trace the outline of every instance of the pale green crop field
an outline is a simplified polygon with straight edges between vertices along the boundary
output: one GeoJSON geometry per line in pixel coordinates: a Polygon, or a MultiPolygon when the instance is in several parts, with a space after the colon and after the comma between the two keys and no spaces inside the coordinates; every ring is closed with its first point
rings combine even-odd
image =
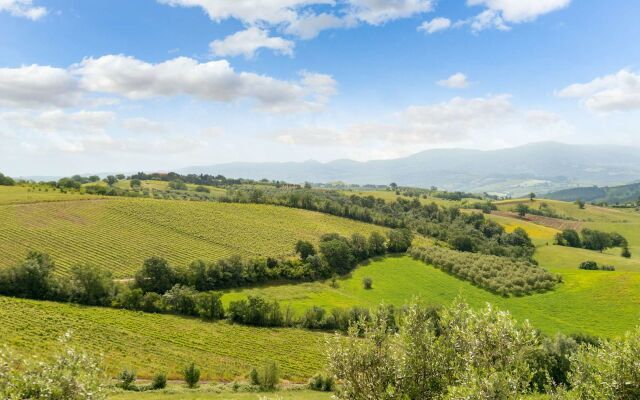
{"type": "Polygon", "coordinates": [[[181,379],[180,372],[185,365],[194,361],[201,370],[203,380],[222,380],[245,379],[250,370],[269,360],[276,361],[284,377],[297,381],[304,381],[324,367],[323,349],[325,334],[297,329],[278,329],[249,327],[229,324],[225,322],[211,323],[194,318],[136,312],[108,308],[88,307],[58,303],[0,297],[0,335],[2,343],[27,356],[34,354],[44,356],[58,350],[59,344],[57,339],[69,330],[73,332],[73,344],[94,355],[103,354],[103,363],[112,377],[125,368],[136,369],[139,378],[148,378],[159,372],[167,373],[170,379],[181,379]]]}
{"type": "MultiPolygon", "coordinates": [[[[102,199],[63,201],[65,194],[51,193],[44,198],[56,200],[33,203],[0,205],[0,267],[6,267],[22,261],[30,249],[48,252],[57,263],[59,272],[64,273],[74,264],[91,263],[111,270],[116,278],[131,277],[145,259],[154,255],[164,257],[177,266],[185,266],[196,259],[215,260],[232,255],[285,257],[293,254],[294,243],[299,240],[317,241],[322,234],[336,232],[348,236],[355,232],[367,235],[372,231],[384,231],[383,228],[321,213],[283,207],[265,205],[163,200],[113,197],[102,199]]],[[[12,190],[0,186],[0,199],[14,197],[12,190]]]]}

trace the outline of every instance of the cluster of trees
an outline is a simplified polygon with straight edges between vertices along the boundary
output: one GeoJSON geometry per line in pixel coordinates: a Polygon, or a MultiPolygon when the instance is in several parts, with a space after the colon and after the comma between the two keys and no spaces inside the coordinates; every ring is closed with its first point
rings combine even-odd
{"type": "Polygon", "coordinates": [[[594,270],[611,271],[615,271],[615,267],[611,265],[599,265],[597,262],[593,261],[584,261],[579,265],[579,269],[588,270],[594,270]]]}
{"type": "Polygon", "coordinates": [[[279,187],[283,185],[292,186],[282,181],[270,181],[265,179],[258,181],[250,179],[236,179],[228,178],[222,175],[198,174],[188,174],[184,175],[173,172],[165,173],[150,173],[138,172],[138,173],[130,176],[129,179],[148,180],[154,180],[172,182],[178,181],[197,185],[214,186],[218,187],[231,185],[252,184],[264,184],[273,185],[279,187]]]}
{"type": "Polygon", "coordinates": [[[621,247],[622,251],[621,255],[626,258],[630,258],[631,256],[627,239],[615,232],[611,233],[585,228],[579,233],[572,229],[566,229],[556,235],[555,240],[555,244],[564,246],[594,250],[601,252],[608,248],[621,247]]]}
{"type": "Polygon", "coordinates": [[[526,233],[507,234],[501,225],[487,219],[480,213],[465,214],[455,207],[441,207],[434,203],[423,205],[418,198],[408,199],[399,198],[392,202],[386,202],[382,199],[371,196],[344,195],[340,192],[327,190],[262,188],[250,187],[238,187],[229,190],[229,195],[220,201],[273,204],[316,211],[393,228],[405,228],[447,242],[453,247],[459,250],[519,258],[531,258],[535,249],[526,233]]]}
{"type": "Polygon", "coordinates": [[[431,246],[433,247],[418,247],[410,249],[409,254],[415,258],[432,265],[461,279],[469,281],[475,285],[505,297],[513,295],[518,296],[527,295],[537,292],[544,292],[553,289],[559,278],[540,267],[528,261],[488,255],[480,255],[461,252],[441,247],[431,246]]]}
{"type": "Polygon", "coordinates": [[[336,398],[355,400],[379,399],[517,399],[538,392],[548,392],[556,399],[637,399],[640,394],[640,377],[637,372],[637,360],[640,353],[640,328],[623,338],[604,342],[563,336],[544,337],[527,322],[518,325],[509,315],[490,306],[476,311],[465,303],[460,301],[439,311],[416,302],[407,306],[396,322],[392,322],[388,310],[384,307],[373,311],[370,320],[361,320],[351,326],[347,339],[338,335],[326,345],[330,371],[343,384],[336,398]]]}
{"type": "Polygon", "coordinates": [[[11,186],[15,185],[15,182],[11,177],[7,176],[3,175],[5,174],[0,173],[0,186],[11,186]]]}
{"type": "Polygon", "coordinates": [[[519,216],[523,217],[528,214],[542,216],[552,218],[569,220],[573,220],[573,219],[562,214],[560,214],[547,203],[542,201],[537,208],[531,207],[523,203],[519,203],[514,207],[513,211],[517,213],[519,216]]]}

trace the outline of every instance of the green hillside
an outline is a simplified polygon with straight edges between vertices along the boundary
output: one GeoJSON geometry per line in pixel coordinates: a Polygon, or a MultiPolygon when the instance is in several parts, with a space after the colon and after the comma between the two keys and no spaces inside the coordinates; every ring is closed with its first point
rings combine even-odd
{"type": "Polygon", "coordinates": [[[69,330],[73,330],[74,344],[94,354],[103,354],[109,375],[114,376],[124,368],[135,368],[140,378],[148,378],[158,372],[167,372],[170,378],[179,378],[181,369],[189,362],[195,362],[200,366],[204,379],[231,379],[245,376],[253,366],[260,365],[267,360],[276,360],[284,376],[296,380],[311,376],[322,368],[324,361],[322,353],[324,334],[297,329],[272,329],[230,325],[225,322],[215,323],[202,322],[198,319],[111,309],[0,297],[0,335],[2,342],[27,356],[34,353],[44,355],[52,353],[59,345],[57,339],[69,330]]]}
{"type": "Polygon", "coordinates": [[[633,184],[607,187],[600,187],[596,186],[588,187],[580,187],[562,190],[546,194],[545,197],[550,199],[566,201],[574,201],[578,199],[588,202],[596,203],[619,204],[637,204],[640,198],[640,183],[633,184]]]}
{"type": "Polygon", "coordinates": [[[163,256],[176,265],[185,265],[196,259],[214,260],[235,254],[250,256],[284,256],[292,254],[295,242],[300,239],[315,241],[324,233],[335,232],[346,235],[356,232],[367,234],[373,230],[383,230],[374,226],[320,213],[282,207],[264,205],[126,198],[97,198],[88,196],[53,193],[33,195],[28,194],[26,203],[20,203],[14,188],[0,187],[0,196],[7,204],[0,203],[0,253],[4,255],[0,261],[0,267],[9,266],[23,259],[29,249],[48,252],[56,261],[60,271],[64,272],[75,263],[92,263],[110,269],[116,277],[129,277],[139,268],[143,260],[151,256],[163,256]],[[43,199],[47,201],[34,202],[43,199]]]}

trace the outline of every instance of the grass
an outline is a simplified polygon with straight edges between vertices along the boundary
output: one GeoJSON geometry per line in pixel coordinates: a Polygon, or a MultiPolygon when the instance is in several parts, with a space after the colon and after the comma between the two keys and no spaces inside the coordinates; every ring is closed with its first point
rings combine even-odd
{"type": "MultiPolygon", "coordinates": [[[[349,278],[339,280],[339,288],[332,288],[328,282],[320,282],[281,286],[272,286],[228,292],[223,298],[224,303],[244,297],[248,294],[258,294],[280,300],[284,305],[289,304],[299,312],[313,305],[318,305],[327,308],[344,308],[354,306],[374,306],[382,302],[400,306],[416,296],[430,304],[448,304],[461,294],[471,305],[480,306],[488,302],[509,311],[519,320],[529,319],[534,326],[549,334],[558,332],[571,333],[581,332],[608,337],[620,335],[640,324],[640,271],[632,261],[620,262],[618,271],[610,272],[578,270],[573,249],[551,246],[540,247],[538,257],[541,265],[553,272],[562,274],[565,282],[550,292],[523,297],[505,298],[490,293],[425,264],[407,257],[390,257],[358,268],[349,278]],[[361,281],[367,276],[373,279],[373,289],[365,290],[361,281]]],[[[608,261],[609,255],[596,256],[597,261],[608,261]]]]}
{"type": "Polygon", "coordinates": [[[220,399],[239,400],[281,399],[310,400],[327,400],[331,399],[332,393],[327,393],[302,390],[291,390],[279,391],[275,393],[233,393],[228,391],[219,393],[212,391],[202,390],[192,391],[176,389],[170,389],[164,391],[139,393],[135,392],[112,394],[109,398],[111,400],[135,400],[139,399],[146,400],[216,400],[220,399]]]}
{"type": "MultiPolygon", "coordinates": [[[[380,227],[310,211],[266,205],[240,204],[123,198],[62,201],[0,205],[0,255],[0,267],[11,266],[24,258],[28,250],[39,250],[51,254],[63,275],[72,264],[91,263],[110,269],[117,278],[131,277],[145,259],[153,255],[167,258],[173,264],[183,266],[197,259],[214,260],[236,254],[247,256],[292,256],[295,242],[301,239],[316,242],[323,233],[335,232],[346,235],[356,232],[367,234],[374,230],[383,231],[380,227]]],[[[0,187],[0,199],[5,198],[5,189],[0,187]]]]}
{"type": "Polygon", "coordinates": [[[8,205],[63,201],[74,200],[94,199],[99,197],[73,192],[63,193],[48,186],[34,185],[32,186],[0,186],[0,206],[8,205]]]}
{"type": "MultiPolygon", "coordinates": [[[[366,190],[360,191],[350,190],[346,190],[341,192],[347,196],[351,195],[355,195],[364,197],[368,196],[372,196],[376,198],[380,198],[388,202],[394,202],[399,199],[412,200],[416,198],[403,195],[402,194],[398,195],[395,191],[375,190],[366,190]]],[[[430,196],[424,199],[421,195],[419,199],[422,204],[428,204],[435,203],[444,207],[461,206],[465,202],[475,202],[481,200],[475,199],[464,199],[461,201],[451,200],[430,196]]]]}
{"type": "Polygon", "coordinates": [[[68,330],[72,330],[75,345],[93,354],[103,354],[109,375],[114,376],[124,368],[134,368],[140,378],[149,378],[156,372],[167,372],[170,379],[179,379],[181,370],[187,363],[194,362],[201,368],[203,380],[230,380],[244,377],[252,367],[261,365],[268,360],[276,361],[284,378],[300,381],[305,380],[323,368],[324,360],[322,353],[324,342],[324,334],[296,329],[282,329],[260,328],[232,325],[225,322],[209,323],[192,318],[136,312],[106,308],[86,307],[57,303],[0,297],[0,335],[3,344],[9,346],[25,356],[36,353],[44,355],[49,354],[58,347],[57,339],[68,330]]]}

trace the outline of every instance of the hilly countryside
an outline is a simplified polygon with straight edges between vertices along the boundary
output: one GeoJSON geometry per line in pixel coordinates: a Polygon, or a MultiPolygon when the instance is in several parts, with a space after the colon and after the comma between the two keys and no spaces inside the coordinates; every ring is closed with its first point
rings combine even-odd
{"type": "Polygon", "coordinates": [[[640,1],[511,0],[0,0],[0,400],[640,400],[640,1]]]}

